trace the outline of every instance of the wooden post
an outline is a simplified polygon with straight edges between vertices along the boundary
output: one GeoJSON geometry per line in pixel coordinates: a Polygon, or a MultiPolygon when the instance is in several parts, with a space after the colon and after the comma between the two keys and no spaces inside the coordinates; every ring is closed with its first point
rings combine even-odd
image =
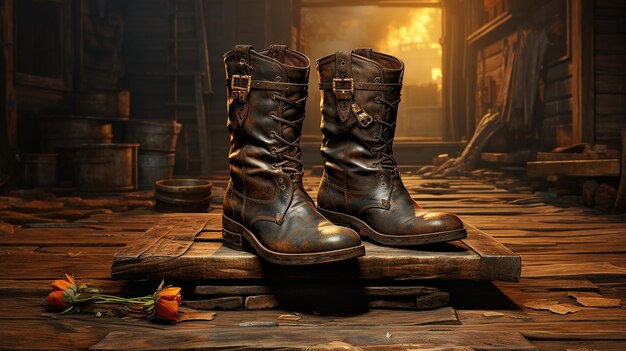
{"type": "Polygon", "coordinates": [[[458,141],[464,136],[469,139],[467,125],[465,81],[467,72],[464,72],[464,62],[467,58],[465,28],[465,15],[462,10],[463,3],[455,0],[445,0],[442,4],[443,36],[442,50],[443,54],[442,63],[443,82],[442,111],[442,121],[443,141],[458,141]]]}
{"type": "Polygon", "coordinates": [[[626,211],[626,171],[624,170],[626,166],[626,128],[623,128],[621,134],[621,166],[620,183],[615,202],[613,206],[612,213],[622,213],[626,211]]]}
{"type": "Polygon", "coordinates": [[[16,99],[14,85],[14,48],[13,44],[14,32],[14,0],[0,0],[0,70],[1,74],[0,85],[0,187],[14,173],[15,165],[16,139],[17,129],[16,122],[17,118],[16,107],[16,99]]]}
{"type": "Polygon", "coordinates": [[[571,0],[570,18],[571,22],[571,46],[572,68],[572,94],[573,98],[572,109],[572,143],[588,142],[593,144],[595,140],[595,95],[594,82],[595,78],[594,65],[594,7],[595,1],[581,0],[571,0]]]}

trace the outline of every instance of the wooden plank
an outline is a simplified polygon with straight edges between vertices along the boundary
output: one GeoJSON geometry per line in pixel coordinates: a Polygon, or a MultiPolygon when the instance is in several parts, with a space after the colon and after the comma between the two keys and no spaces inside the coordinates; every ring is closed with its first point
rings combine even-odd
{"type": "Polygon", "coordinates": [[[106,246],[121,247],[132,241],[140,235],[138,232],[128,232],[96,230],[85,228],[17,228],[14,234],[8,235],[0,235],[0,245],[5,246],[24,246],[33,245],[49,247],[52,246],[75,246],[98,247],[106,246]]]}
{"type": "Polygon", "coordinates": [[[495,280],[514,281],[519,280],[522,265],[521,258],[503,245],[488,235],[487,235],[470,224],[466,223],[467,234],[467,238],[462,240],[465,244],[480,256],[481,268],[481,273],[485,276],[500,278],[491,278],[495,280]]]}
{"type": "Polygon", "coordinates": [[[116,253],[116,257],[123,257],[128,260],[133,259],[138,259],[143,253],[154,245],[165,235],[172,231],[176,227],[173,225],[158,225],[149,229],[139,238],[135,240],[116,253]]]}
{"type": "Polygon", "coordinates": [[[617,266],[614,264],[607,262],[589,262],[585,263],[570,263],[552,264],[530,265],[525,265],[522,271],[522,277],[527,278],[536,278],[549,277],[553,278],[558,277],[578,277],[590,279],[595,278],[605,278],[609,277],[618,278],[622,278],[626,277],[626,268],[617,266]]]}
{"type": "Polygon", "coordinates": [[[481,155],[481,160],[487,162],[501,164],[525,164],[526,162],[533,161],[534,157],[531,154],[507,153],[482,152],[481,155]]]}
{"type": "Polygon", "coordinates": [[[147,251],[145,257],[130,258],[117,254],[112,269],[112,276],[116,279],[214,279],[306,279],[316,280],[329,278],[327,272],[331,268],[336,271],[330,279],[334,280],[347,279],[383,279],[396,280],[419,279],[447,279],[518,280],[521,263],[519,257],[490,237],[471,225],[467,225],[468,238],[460,242],[436,245],[420,249],[408,249],[385,247],[366,242],[366,256],[350,261],[318,266],[298,267],[283,267],[272,265],[262,261],[254,254],[242,251],[237,251],[224,247],[219,242],[194,242],[186,253],[179,257],[162,257],[154,246],[147,251]]]}
{"type": "Polygon", "coordinates": [[[341,328],[318,327],[236,328],[211,328],[204,330],[156,332],[141,333],[120,331],[111,333],[98,343],[90,348],[91,351],[118,350],[148,350],[167,349],[172,351],[197,349],[208,350],[315,350],[329,350],[333,348],[316,346],[339,341],[348,345],[342,348],[347,350],[375,345],[380,349],[396,349],[393,345],[402,345],[413,350],[428,349],[443,350],[458,347],[466,347],[477,350],[515,350],[534,351],[538,349],[518,333],[514,332],[465,330],[462,326],[446,330],[426,329],[422,327],[375,327],[341,328]]]}
{"type": "Polygon", "coordinates": [[[576,160],[554,161],[539,161],[527,163],[527,175],[531,177],[562,176],[584,176],[588,177],[613,176],[620,176],[620,164],[618,159],[609,159],[607,160],[576,160]]]}
{"type": "Polygon", "coordinates": [[[147,258],[152,257],[158,257],[164,259],[177,257],[185,253],[192,244],[196,235],[203,230],[208,221],[207,216],[191,216],[187,217],[174,217],[162,219],[159,225],[151,228],[140,238],[134,241],[116,254],[115,260],[136,260],[143,255],[147,258]]]}
{"type": "MultiPolygon", "coordinates": [[[[194,288],[194,294],[202,296],[237,295],[255,295],[270,294],[274,288],[270,286],[248,285],[199,285],[194,288]]],[[[415,296],[429,294],[439,291],[437,288],[426,286],[408,286],[401,285],[397,286],[370,286],[360,287],[360,292],[366,295],[375,296],[415,296]]],[[[329,292],[338,293],[349,293],[350,291],[339,286],[335,282],[331,286],[309,285],[296,285],[289,287],[285,291],[285,287],[280,288],[282,294],[288,293],[299,294],[297,293],[318,294],[321,292],[328,294],[329,292]]]]}
{"type": "Polygon", "coordinates": [[[620,152],[613,150],[607,150],[607,153],[565,153],[543,152],[537,152],[537,161],[551,161],[574,160],[581,160],[604,159],[618,159],[620,156],[620,152]]]}

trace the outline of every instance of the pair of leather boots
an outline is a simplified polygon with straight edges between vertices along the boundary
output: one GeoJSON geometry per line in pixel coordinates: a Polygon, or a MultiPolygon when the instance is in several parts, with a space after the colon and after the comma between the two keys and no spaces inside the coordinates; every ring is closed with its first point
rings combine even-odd
{"type": "Polygon", "coordinates": [[[402,60],[368,49],[358,49],[349,53],[341,52],[319,59],[316,64],[320,80],[323,142],[321,152],[324,159],[324,172],[317,196],[317,207],[302,185],[303,169],[299,144],[307,95],[310,61],[305,55],[280,44],[257,52],[250,45],[238,45],[224,56],[227,90],[228,128],[230,135],[229,167],[230,179],[223,202],[223,242],[225,246],[240,250],[249,244],[265,260],[279,264],[291,265],[323,263],[350,259],[366,254],[359,235],[368,237],[374,242],[390,246],[408,246],[444,242],[464,238],[466,234],[462,221],[454,214],[424,211],[411,197],[402,182],[392,152],[392,147],[404,68],[402,60]]]}

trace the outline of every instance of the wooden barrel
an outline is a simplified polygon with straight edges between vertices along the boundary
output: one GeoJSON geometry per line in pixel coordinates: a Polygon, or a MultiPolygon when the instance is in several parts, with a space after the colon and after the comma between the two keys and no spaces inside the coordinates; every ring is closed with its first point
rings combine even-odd
{"type": "Polygon", "coordinates": [[[63,149],[79,147],[84,144],[107,144],[112,142],[112,124],[101,119],[81,116],[69,115],[56,115],[44,117],[40,120],[40,124],[42,139],[42,149],[46,152],[56,152],[63,149]]]}
{"type": "Polygon", "coordinates": [[[175,152],[176,149],[177,137],[181,129],[182,125],[175,121],[144,120],[140,119],[131,119],[126,123],[125,138],[125,142],[140,144],[140,150],[159,151],[166,151],[175,152]]]}
{"type": "Polygon", "coordinates": [[[146,151],[140,148],[138,156],[138,163],[139,185],[140,189],[153,189],[155,186],[155,181],[162,179],[168,179],[173,177],[173,170],[175,163],[175,153],[164,151],[146,151]]]}
{"type": "Polygon", "coordinates": [[[165,211],[182,212],[208,212],[212,198],[211,190],[212,186],[211,181],[200,179],[165,179],[156,181],[155,199],[157,208],[165,211]]]}
{"type": "Polygon", "coordinates": [[[130,94],[128,90],[94,90],[92,91],[81,91],[76,93],[75,100],[76,111],[80,114],[91,116],[104,117],[112,119],[126,120],[130,115],[130,94]]]}
{"type": "Polygon", "coordinates": [[[137,144],[93,144],[91,145],[84,145],[77,149],[74,156],[75,183],[79,190],[91,192],[103,192],[126,191],[137,190],[137,144]]]}
{"type": "Polygon", "coordinates": [[[57,183],[57,154],[52,154],[48,153],[44,154],[40,153],[35,153],[31,154],[20,154],[21,176],[21,185],[24,188],[56,187],[57,183]]]}

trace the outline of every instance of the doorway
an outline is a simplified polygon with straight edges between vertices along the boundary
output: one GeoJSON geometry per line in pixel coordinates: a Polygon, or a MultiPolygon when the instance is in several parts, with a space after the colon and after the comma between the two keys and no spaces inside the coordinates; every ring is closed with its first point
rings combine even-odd
{"type": "Polygon", "coordinates": [[[319,82],[315,68],[315,59],[331,54],[337,51],[349,51],[356,48],[366,47],[398,57],[405,63],[404,83],[402,93],[402,100],[398,113],[396,140],[414,142],[442,140],[442,50],[441,42],[442,24],[442,11],[438,3],[425,3],[421,2],[384,5],[385,1],[364,5],[339,5],[321,1],[303,1],[300,16],[299,49],[309,56],[312,61],[309,95],[306,112],[307,116],[303,130],[306,139],[313,140],[321,138],[320,127],[320,94],[317,88],[319,82]]]}

